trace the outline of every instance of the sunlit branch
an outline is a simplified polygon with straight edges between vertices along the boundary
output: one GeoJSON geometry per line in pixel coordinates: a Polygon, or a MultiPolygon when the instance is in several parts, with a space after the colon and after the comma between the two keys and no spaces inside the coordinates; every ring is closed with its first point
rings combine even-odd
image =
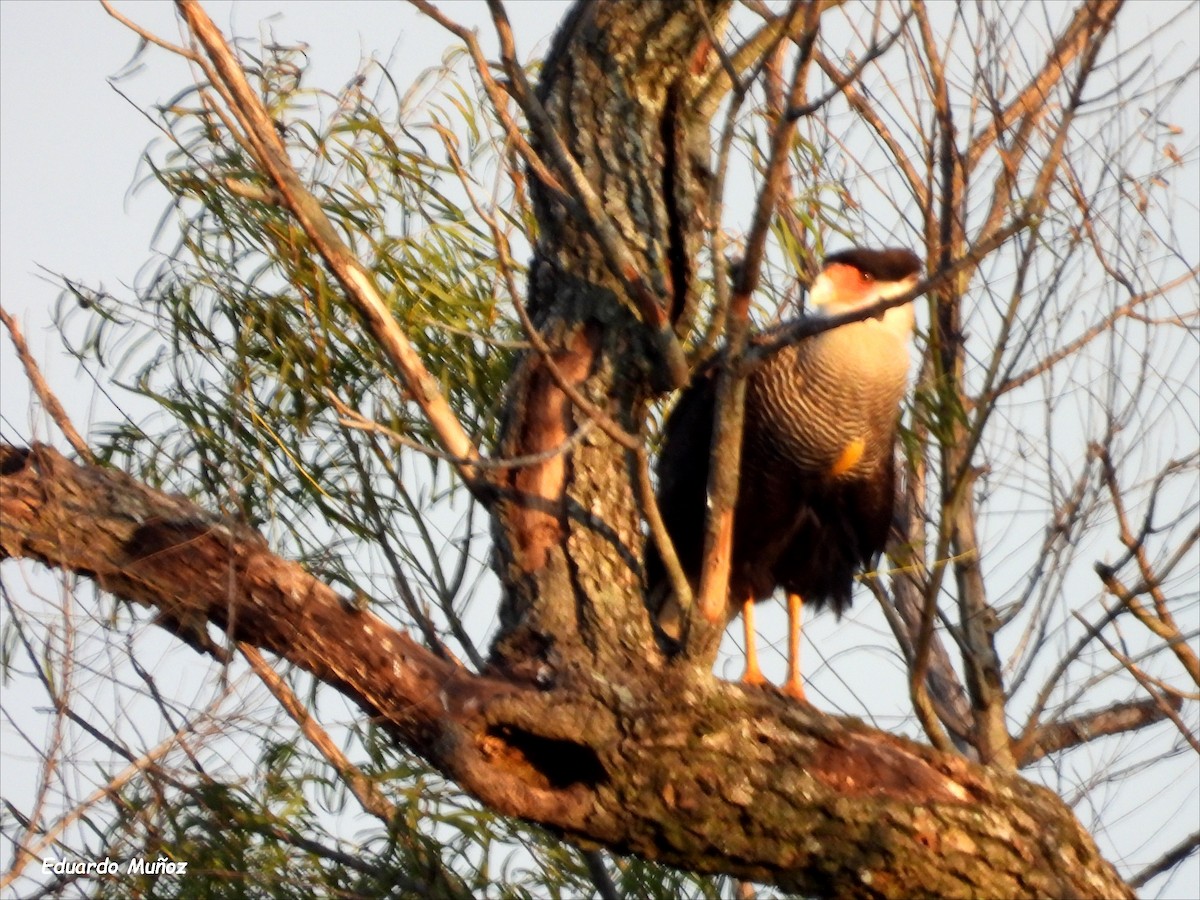
{"type": "MultiPolygon", "coordinates": [[[[773,219],[790,153],[795,120],[783,118],[775,123],[771,136],[770,151],[742,261],[733,286],[727,328],[727,363],[718,375],[708,483],[709,502],[697,601],[699,612],[710,624],[724,621],[732,553],[734,507],[737,495],[744,413],[745,382],[740,363],[748,341],[750,299],[758,284],[770,224],[773,219]]],[[[819,21],[820,4],[810,4],[806,9],[804,34],[792,78],[789,105],[798,107],[804,95],[819,21]]]]}
{"type": "Polygon", "coordinates": [[[473,464],[479,454],[459,422],[438,384],[392,317],[369,274],[348,249],[315,198],[304,187],[290,163],[274,125],[225,40],[196,0],[178,0],[177,5],[190,29],[207,51],[220,82],[233,98],[233,105],[254,145],[255,153],[289,206],[363,318],[373,336],[403,378],[408,389],[429,420],[468,486],[475,485],[476,473],[473,464]]]}
{"type": "Polygon", "coordinates": [[[8,331],[19,358],[34,391],[45,409],[80,458],[89,462],[95,461],[92,452],[86,442],[74,427],[68,415],[42,374],[40,368],[30,352],[20,328],[14,318],[0,306],[0,320],[8,331]]]}

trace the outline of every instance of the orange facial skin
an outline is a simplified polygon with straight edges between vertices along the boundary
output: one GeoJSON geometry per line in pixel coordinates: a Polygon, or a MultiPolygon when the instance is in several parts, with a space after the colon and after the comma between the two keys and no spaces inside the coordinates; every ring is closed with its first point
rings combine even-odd
{"type": "Polygon", "coordinates": [[[837,299],[829,305],[843,306],[854,306],[870,300],[872,292],[875,288],[875,281],[873,277],[850,265],[842,263],[836,263],[827,266],[821,273],[821,278],[825,279],[828,285],[826,295],[830,300],[837,299]]]}

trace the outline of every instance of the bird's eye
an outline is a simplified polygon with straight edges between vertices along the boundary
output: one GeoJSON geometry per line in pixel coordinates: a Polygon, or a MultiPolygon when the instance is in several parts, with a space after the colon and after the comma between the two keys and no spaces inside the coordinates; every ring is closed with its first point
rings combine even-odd
{"type": "Polygon", "coordinates": [[[872,275],[868,273],[861,273],[861,280],[865,283],[869,283],[874,280],[872,275]]]}

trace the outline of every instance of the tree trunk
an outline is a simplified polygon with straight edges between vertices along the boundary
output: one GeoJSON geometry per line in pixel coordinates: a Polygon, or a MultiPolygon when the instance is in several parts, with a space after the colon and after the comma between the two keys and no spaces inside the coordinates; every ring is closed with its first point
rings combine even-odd
{"type": "MultiPolygon", "coordinates": [[[[648,668],[662,663],[641,595],[642,532],[634,456],[600,428],[569,444],[590,417],[568,400],[560,380],[565,380],[627,432],[638,434],[648,397],[672,381],[656,335],[686,329],[698,305],[694,271],[703,246],[702,211],[707,203],[709,122],[682,102],[697,69],[708,62],[709,43],[698,5],[716,30],[729,4],[723,2],[578,4],[563,23],[544,64],[539,99],[557,136],[603,203],[602,221],[571,193],[532,177],[530,185],[540,229],[530,273],[528,310],[552,354],[529,350],[515,367],[500,447],[502,457],[545,455],[544,461],[512,469],[493,513],[498,569],[505,592],[492,660],[499,670],[549,685],[602,673],[602,680],[625,671],[631,659],[648,668]],[[597,235],[606,230],[623,249],[633,277],[597,235]]],[[[546,137],[535,130],[534,143],[545,159],[555,157],[546,137]]]]}

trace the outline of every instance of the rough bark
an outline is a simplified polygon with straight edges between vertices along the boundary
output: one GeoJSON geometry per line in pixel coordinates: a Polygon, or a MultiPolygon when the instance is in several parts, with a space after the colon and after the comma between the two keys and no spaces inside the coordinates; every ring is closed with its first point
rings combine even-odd
{"type": "Polygon", "coordinates": [[[148,488],[118,471],[74,464],[50,448],[0,446],[0,559],[23,557],[88,576],[105,589],[198,628],[208,623],[290,661],[347,694],[415,752],[494,810],[542,824],[568,836],[699,871],[729,873],[809,894],[852,897],[955,896],[1129,897],[1133,896],[1058,797],[1021,779],[788,701],[772,693],[719,682],[705,671],[631,669],[639,680],[544,690],[524,682],[477,676],[437,656],[335,593],[295,564],[275,557],[255,531],[148,488]]]}
{"type": "MultiPolygon", "coordinates": [[[[680,103],[684,85],[709,63],[708,31],[699,9],[716,29],[729,2],[578,4],[563,23],[545,62],[538,97],[557,136],[603,202],[603,222],[575,198],[532,177],[531,190],[540,230],[530,274],[528,308],[552,355],[530,351],[516,364],[499,451],[505,457],[552,453],[545,461],[513,469],[493,511],[497,566],[505,591],[492,663],[500,670],[548,684],[622,671],[630,659],[661,662],[641,596],[642,518],[636,499],[633,455],[598,429],[562,453],[552,454],[587,422],[587,415],[574,408],[549,370],[551,366],[627,432],[638,433],[649,395],[671,384],[656,336],[672,326],[685,331],[698,303],[694,272],[703,245],[702,212],[707,202],[708,121],[680,103]]],[[[548,137],[535,131],[534,146],[553,160],[548,137]]]]}

